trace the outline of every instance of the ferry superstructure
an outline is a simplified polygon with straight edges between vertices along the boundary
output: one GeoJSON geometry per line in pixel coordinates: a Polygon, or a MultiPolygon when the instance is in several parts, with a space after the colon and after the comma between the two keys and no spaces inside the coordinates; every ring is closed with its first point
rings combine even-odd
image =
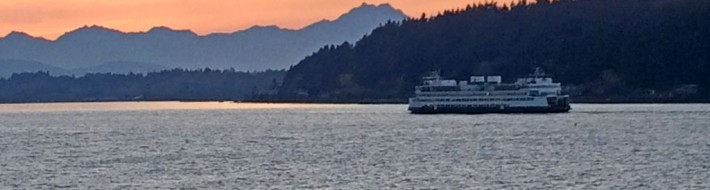
{"type": "Polygon", "coordinates": [[[409,110],[413,113],[421,114],[430,113],[545,113],[568,112],[571,108],[569,104],[569,96],[561,93],[561,84],[553,82],[551,78],[546,76],[542,70],[538,68],[535,72],[527,77],[517,79],[515,83],[508,84],[502,83],[502,76],[472,76],[469,81],[461,81],[442,79],[436,71],[428,77],[424,77],[423,84],[415,87],[415,96],[409,99],[409,110]]]}

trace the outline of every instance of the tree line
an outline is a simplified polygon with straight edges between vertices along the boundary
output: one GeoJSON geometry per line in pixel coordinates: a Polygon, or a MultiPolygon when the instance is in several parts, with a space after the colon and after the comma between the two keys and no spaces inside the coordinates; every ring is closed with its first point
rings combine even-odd
{"type": "Polygon", "coordinates": [[[249,99],[263,92],[275,89],[283,78],[286,70],[268,70],[260,72],[245,72],[230,70],[199,69],[195,70],[174,69],[144,74],[136,74],[132,73],[126,74],[96,73],[79,76],[54,76],[47,72],[23,73],[13,74],[10,78],[0,78],[0,102],[56,102],[79,101],[129,101],[164,100],[194,101],[203,100],[240,100],[249,99]]]}

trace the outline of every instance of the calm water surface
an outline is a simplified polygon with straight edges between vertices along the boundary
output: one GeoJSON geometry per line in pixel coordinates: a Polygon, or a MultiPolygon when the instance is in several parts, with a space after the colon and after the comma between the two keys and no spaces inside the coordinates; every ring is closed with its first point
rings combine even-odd
{"type": "Polygon", "coordinates": [[[570,113],[560,114],[410,115],[406,110],[406,105],[343,105],[199,103],[156,102],[144,103],[0,104],[0,189],[151,189],[155,188],[218,189],[512,189],[609,189],[710,189],[710,105],[696,104],[672,105],[604,105],[576,104],[570,113]]]}

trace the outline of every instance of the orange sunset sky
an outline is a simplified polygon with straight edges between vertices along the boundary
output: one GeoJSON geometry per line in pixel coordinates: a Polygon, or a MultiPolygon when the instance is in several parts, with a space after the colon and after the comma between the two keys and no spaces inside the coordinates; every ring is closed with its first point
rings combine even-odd
{"type": "MultiPolygon", "coordinates": [[[[205,34],[219,32],[232,32],[245,29],[254,25],[275,25],[286,28],[297,29],[323,19],[331,20],[364,2],[370,4],[388,3],[404,12],[409,16],[418,17],[423,13],[431,15],[444,10],[464,7],[468,4],[484,1],[484,0],[298,0],[0,0],[0,37],[12,31],[20,31],[36,36],[53,39],[67,32],[86,25],[99,25],[127,32],[145,31],[155,26],[165,26],[175,29],[189,29],[199,34],[205,34]]],[[[497,2],[504,3],[511,2],[503,0],[497,2]]]]}

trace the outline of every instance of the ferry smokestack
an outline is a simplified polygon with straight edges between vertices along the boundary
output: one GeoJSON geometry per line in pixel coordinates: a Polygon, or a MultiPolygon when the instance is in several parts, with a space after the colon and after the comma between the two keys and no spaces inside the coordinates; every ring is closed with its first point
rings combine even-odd
{"type": "Polygon", "coordinates": [[[470,83],[485,83],[485,77],[483,76],[471,76],[470,79],[470,83]]]}
{"type": "Polygon", "coordinates": [[[500,84],[502,81],[502,77],[500,76],[487,76],[487,82],[490,83],[500,84]]]}

